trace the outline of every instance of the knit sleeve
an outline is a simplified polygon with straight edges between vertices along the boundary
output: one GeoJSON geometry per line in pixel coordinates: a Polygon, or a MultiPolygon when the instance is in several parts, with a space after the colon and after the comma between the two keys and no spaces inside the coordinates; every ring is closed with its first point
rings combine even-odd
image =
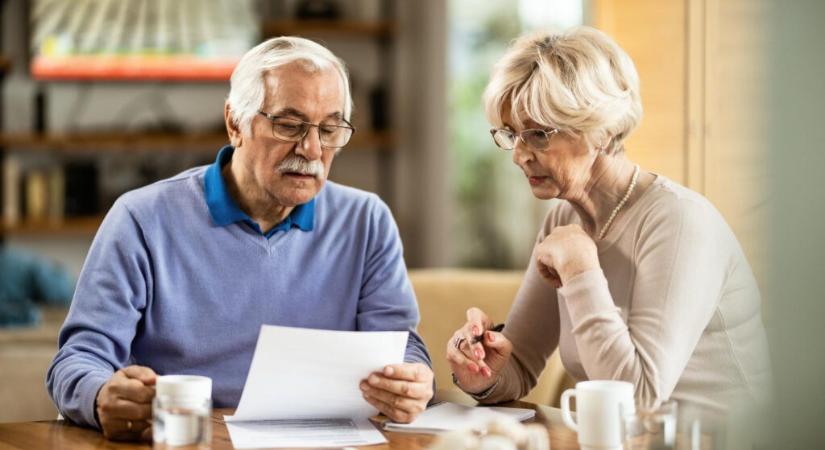
{"type": "Polygon", "coordinates": [[[655,209],[643,220],[632,256],[635,270],[631,301],[626,322],[621,311],[615,305],[602,270],[597,269],[582,273],[567,282],[559,292],[569,311],[575,343],[584,369],[589,379],[611,379],[628,381],[634,383],[637,402],[647,406],[669,398],[681,376],[702,334],[717,308],[728,264],[726,245],[723,234],[715,232],[716,222],[711,207],[690,199],[682,199],[655,209]]]}
{"type": "MultiPolygon", "coordinates": [[[[513,343],[513,354],[500,375],[499,381],[494,390],[481,402],[489,404],[519,399],[527,395],[535,386],[549,358],[558,346],[560,329],[559,307],[555,288],[542,278],[537,268],[535,254],[532,254],[522,283],[517,293],[505,324],[504,335],[513,343]]],[[[551,226],[554,215],[552,210],[545,220],[543,229],[537,237],[536,244],[542,242],[551,226]]]]}
{"type": "Polygon", "coordinates": [[[431,361],[424,343],[416,331],[419,320],[419,313],[415,296],[407,274],[407,270],[403,257],[403,249],[397,227],[387,206],[376,197],[370,213],[367,250],[357,316],[358,329],[366,331],[409,331],[409,337],[405,354],[405,362],[421,362],[431,367],[431,361]]]}
{"type": "Polygon", "coordinates": [[[121,199],[111,209],[104,220],[93,242],[78,280],[71,308],[59,335],[59,349],[47,372],[46,387],[61,414],[78,424],[99,427],[95,417],[94,406],[97,392],[115,371],[130,363],[131,344],[152,290],[152,276],[147,249],[138,224],[121,199]]]}

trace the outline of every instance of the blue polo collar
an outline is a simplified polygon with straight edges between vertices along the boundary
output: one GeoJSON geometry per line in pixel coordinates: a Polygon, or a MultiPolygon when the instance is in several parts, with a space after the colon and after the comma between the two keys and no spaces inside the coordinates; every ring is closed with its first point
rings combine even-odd
{"type": "Polygon", "coordinates": [[[287,231],[295,226],[304,231],[312,231],[314,223],[315,199],[311,200],[307,203],[296,206],[286,218],[266,233],[262,231],[257,223],[241,210],[229,194],[221,170],[223,166],[231,160],[235,148],[227,144],[219,151],[215,162],[208,167],[204,179],[206,202],[213,221],[217,226],[226,226],[238,222],[244,222],[268,239],[278,231],[287,231]]]}

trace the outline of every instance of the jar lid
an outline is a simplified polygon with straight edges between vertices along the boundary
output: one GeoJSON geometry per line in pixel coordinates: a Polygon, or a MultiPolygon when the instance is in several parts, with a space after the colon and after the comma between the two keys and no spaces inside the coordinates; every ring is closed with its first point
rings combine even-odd
{"type": "Polygon", "coordinates": [[[211,398],[212,386],[212,381],[209,377],[194,375],[164,375],[157,378],[155,387],[157,396],[167,396],[177,398],[201,398],[206,399],[211,398]]]}

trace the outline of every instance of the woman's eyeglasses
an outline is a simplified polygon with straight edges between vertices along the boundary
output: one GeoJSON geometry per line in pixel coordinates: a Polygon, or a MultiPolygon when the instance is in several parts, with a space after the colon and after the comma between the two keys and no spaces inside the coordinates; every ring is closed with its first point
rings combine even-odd
{"type": "Polygon", "coordinates": [[[559,130],[555,128],[545,129],[530,129],[524,130],[518,133],[506,128],[495,128],[490,130],[493,139],[497,146],[504,150],[513,150],[516,144],[516,140],[520,138],[531,150],[538,151],[542,151],[546,150],[553,135],[559,133],[559,130]]]}

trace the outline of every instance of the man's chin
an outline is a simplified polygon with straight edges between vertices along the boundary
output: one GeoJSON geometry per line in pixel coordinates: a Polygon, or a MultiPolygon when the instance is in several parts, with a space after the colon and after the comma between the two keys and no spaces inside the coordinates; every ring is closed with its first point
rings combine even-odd
{"type": "Polygon", "coordinates": [[[316,180],[303,186],[295,187],[289,187],[280,191],[276,197],[278,198],[280,203],[285,206],[297,206],[309,202],[317,195],[324,183],[324,180],[316,180]]]}

